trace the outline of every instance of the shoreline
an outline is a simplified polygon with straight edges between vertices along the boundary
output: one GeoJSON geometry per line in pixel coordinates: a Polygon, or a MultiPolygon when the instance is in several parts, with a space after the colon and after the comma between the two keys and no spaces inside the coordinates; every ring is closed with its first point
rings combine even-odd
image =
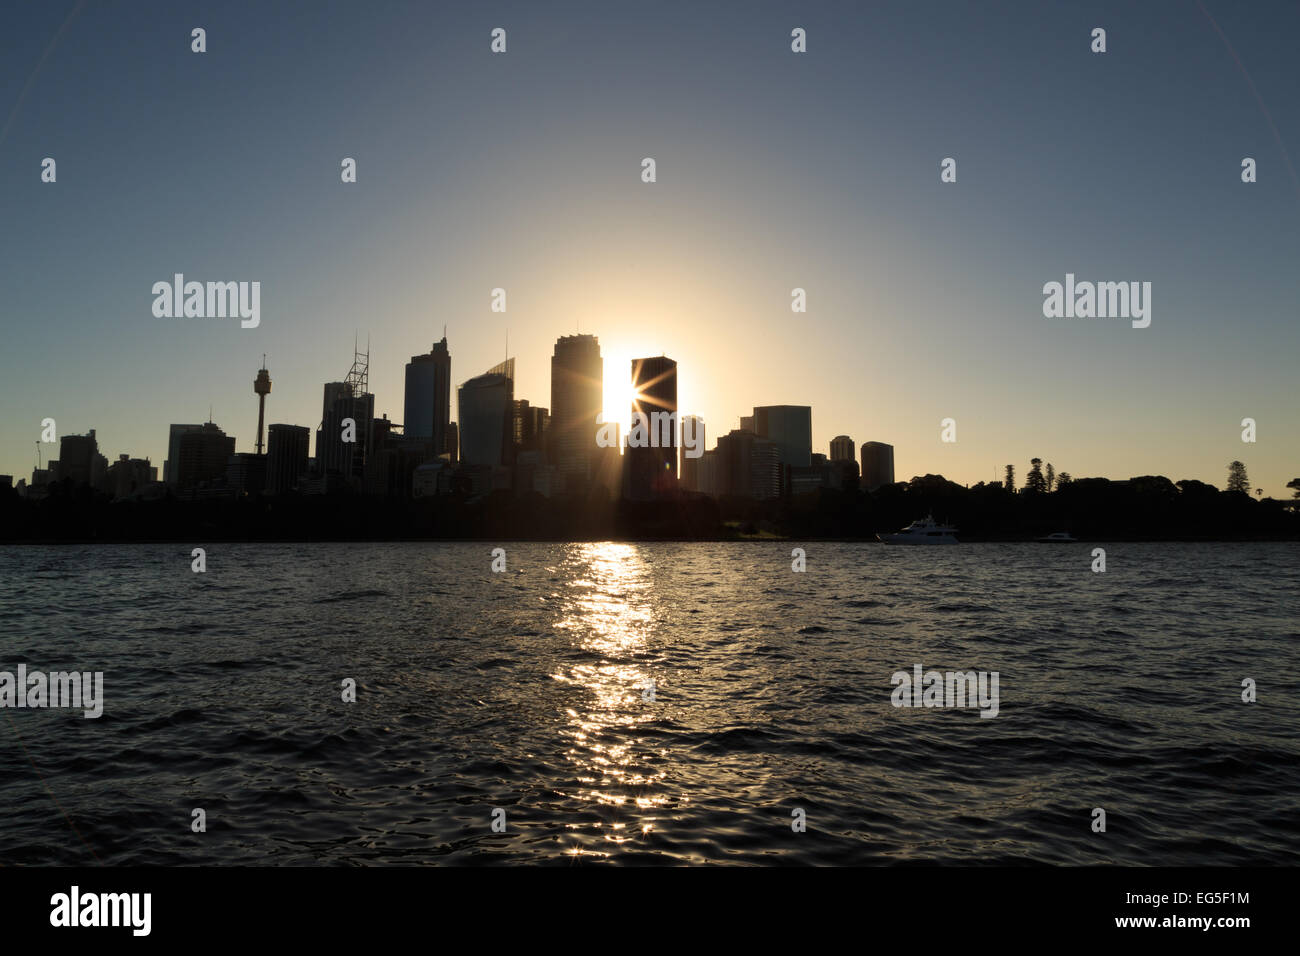
{"type": "MultiPolygon", "coordinates": [[[[541,537],[519,538],[492,536],[468,537],[284,538],[223,538],[197,534],[186,538],[137,538],[19,539],[0,542],[0,547],[25,547],[63,545],[177,544],[188,545],[199,539],[219,543],[254,544],[414,544],[427,543],[468,544],[488,542],[496,544],[569,544],[609,543],[627,544],[806,543],[863,544],[901,550],[926,549],[924,545],[887,545],[873,538],[809,536],[667,537],[579,537],[561,538],[541,537]]],[[[1111,536],[1067,542],[1040,542],[1032,538],[976,538],[958,541],[957,545],[1008,544],[1037,545],[1056,549],[1088,545],[1115,544],[1291,544],[1300,543],[1300,537],[1135,537],[1111,536]]],[[[929,546],[948,549],[954,545],[929,546]]]]}

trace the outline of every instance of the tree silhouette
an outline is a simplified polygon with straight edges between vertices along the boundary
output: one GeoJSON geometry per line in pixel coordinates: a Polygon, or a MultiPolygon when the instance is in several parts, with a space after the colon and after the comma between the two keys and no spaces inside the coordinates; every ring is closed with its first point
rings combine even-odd
{"type": "Polygon", "coordinates": [[[1067,472],[1061,472],[1057,478],[1056,485],[1058,490],[1072,483],[1073,480],[1071,475],[1067,472]]]}
{"type": "Polygon", "coordinates": [[[1045,493],[1047,489],[1047,484],[1042,472],[1042,460],[1034,457],[1031,461],[1031,470],[1027,476],[1024,490],[1032,494],[1045,493]]]}
{"type": "Polygon", "coordinates": [[[1294,478],[1286,484],[1286,488],[1294,489],[1293,497],[1300,498],[1300,478],[1294,478]]]}
{"type": "Polygon", "coordinates": [[[1005,476],[1004,487],[1007,491],[1015,493],[1015,473],[1013,465],[1009,464],[1005,466],[1005,476]]]}
{"type": "Polygon", "coordinates": [[[1051,463],[1048,463],[1046,467],[1046,490],[1050,493],[1053,489],[1055,484],[1056,478],[1054,469],[1051,463]]]}
{"type": "Polygon", "coordinates": [[[1226,490],[1230,492],[1238,491],[1249,495],[1250,486],[1245,465],[1241,462],[1234,460],[1229,466],[1227,485],[1226,490]]]}

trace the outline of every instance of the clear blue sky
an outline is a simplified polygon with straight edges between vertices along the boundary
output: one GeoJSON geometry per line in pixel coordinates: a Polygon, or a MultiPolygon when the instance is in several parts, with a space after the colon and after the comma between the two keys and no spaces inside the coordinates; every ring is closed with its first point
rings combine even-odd
{"type": "Polygon", "coordinates": [[[1254,484],[1277,496],[1300,471],[1295,361],[1300,343],[1300,190],[1292,166],[1300,157],[1300,7],[1293,3],[744,3],[654,3],[85,3],[10,3],[0,10],[0,396],[0,472],[29,477],[42,417],[54,417],[62,433],[97,429],[102,453],[164,458],[168,423],[214,420],[251,451],[257,416],[252,381],[265,352],[274,384],[267,420],[318,425],[322,384],[347,373],[354,335],[370,339],[376,410],[401,420],[403,364],[448,330],[457,384],[501,360],[507,335],[518,364],[517,395],[547,406],[552,342],[577,328],[601,336],[608,410],[622,414],[629,358],[663,352],[679,361],[682,410],[704,416],[711,444],[755,404],[811,404],[816,451],[838,433],[895,444],[898,478],[934,471],[971,484],[1038,456],[1079,477],[1158,473],[1224,483],[1227,462],[1243,459],[1254,484]],[[244,331],[235,320],[155,319],[150,287],[180,271],[195,280],[260,280],[261,328],[244,331]],[[1082,279],[1151,281],[1153,322],[1044,319],[1042,285],[1070,272],[1082,279]],[[358,159],[359,183],[340,183],[342,157],[358,159]],[[958,160],[958,183],[939,183],[942,158],[958,160]],[[807,289],[808,313],[790,313],[790,289],[807,289]],[[1089,52],[1092,27],[1107,29],[1108,53],[1089,52]],[[192,27],[206,28],[208,53],[189,52],[192,27]],[[1259,182],[1240,182],[1242,157],[1258,160],[1259,182]],[[1240,442],[1240,420],[1257,419],[1258,444],[1240,442]],[[492,55],[489,32],[507,29],[508,53],[492,55]],[[808,53],[789,51],[794,26],[808,30],[808,53]],[[508,312],[489,311],[492,288],[507,289],[508,312]],[[640,182],[644,156],[657,159],[658,183],[640,182]],[[940,420],[955,418],[958,442],[940,443],[940,420]],[[39,181],[45,156],[57,160],[58,183],[39,181]]]}

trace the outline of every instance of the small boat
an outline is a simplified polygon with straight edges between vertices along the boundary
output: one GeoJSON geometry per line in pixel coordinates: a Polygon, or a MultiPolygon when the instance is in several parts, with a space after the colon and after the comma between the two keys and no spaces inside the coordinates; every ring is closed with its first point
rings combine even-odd
{"type": "Polygon", "coordinates": [[[928,545],[958,544],[955,534],[958,528],[937,524],[931,515],[923,519],[914,521],[898,533],[877,535],[878,540],[885,544],[928,545]]]}
{"type": "Polygon", "coordinates": [[[1058,532],[1035,539],[1039,543],[1077,543],[1078,539],[1065,532],[1058,532]]]}

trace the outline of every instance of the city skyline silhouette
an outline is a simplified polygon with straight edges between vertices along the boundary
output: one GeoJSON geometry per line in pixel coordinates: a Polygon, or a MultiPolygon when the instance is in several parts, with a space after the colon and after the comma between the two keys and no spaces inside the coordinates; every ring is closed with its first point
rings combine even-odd
{"type": "MultiPolygon", "coordinates": [[[[244,381],[265,352],[276,380],[268,421],[317,425],[320,384],[346,372],[348,339],[371,338],[371,392],[397,421],[404,364],[447,330],[456,352],[455,385],[499,362],[506,333],[518,362],[516,393],[545,406],[553,340],[580,330],[599,334],[607,369],[606,416],[626,418],[622,371],[633,358],[666,354],[680,364],[679,404],[720,435],[755,404],[810,404],[817,451],[838,434],[893,443],[899,476],[937,472],[964,484],[996,480],[1004,464],[1041,457],[1074,474],[1121,478],[1154,473],[1220,483],[1225,462],[1242,458],[1265,494],[1284,498],[1300,436],[1290,385],[1300,332],[1293,320],[1300,207],[1284,144],[1300,119],[1288,82],[1290,7],[1270,21],[1224,11],[1214,26],[1193,8],[1177,16],[1140,8],[921,11],[886,3],[866,19],[837,3],[799,12],[809,52],[790,53],[791,12],[775,4],[754,4],[741,24],[714,10],[669,3],[650,13],[577,3],[561,23],[528,6],[509,9],[510,52],[492,55],[483,14],[397,5],[372,12],[259,10],[256,36],[237,7],[211,13],[206,54],[189,51],[190,12],[146,5],[115,12],[88,5],[43,58],[26,43],[0,66],[0,86],[26,92],[8,117],[0,155],[0,202],[13,243],[2,264],[6,416],[0,417],[0,474],[30,475],[41,420],[54,417],[62,435],[96,429],[107,451],[162,460],[168,424],[216,419],[251,452],[256,416],[244,381]],[[1096,281],[1151,282],[1151,324],[1043,316],[1043,286],[1070,274],[1096,281]],[[178,273],[202,281],[261,282],[261,322],[154,317],[151,286],[178,273]],[[1104,56],[1089,51],[1088,31],[1104,20],[1113,41],[1104,56]],[[164,132],[173,119],[204,131],[194,140],[164,132]],[[58,159],[58,182],[41,182],[41,157],[58,159]],[[1241,182],[1242,157],[1258,161],[1258,181],[1241,182]],[[1258,422],[1258,442],[1241,443],[1241,420],[1258,422]],[[356,159],[357,182],[339,181],[344,159],[356,159]],[[641,181],[643,158],[657,160],[656,182],[641,181]],[[942,421],[957,421],[957,442],[940,441],[942,421]],[[807,312],[791,312],[793,289],[806,292],[807,312]],[[490,311],[496,288],[509,295],[505,313],[490,311]],[[945,158],[956,160],[956,181],[940,179],[945,158]]],[[[29,7],[15,14],[33,36],[54,37],[66,13],[29,7]]]]}

